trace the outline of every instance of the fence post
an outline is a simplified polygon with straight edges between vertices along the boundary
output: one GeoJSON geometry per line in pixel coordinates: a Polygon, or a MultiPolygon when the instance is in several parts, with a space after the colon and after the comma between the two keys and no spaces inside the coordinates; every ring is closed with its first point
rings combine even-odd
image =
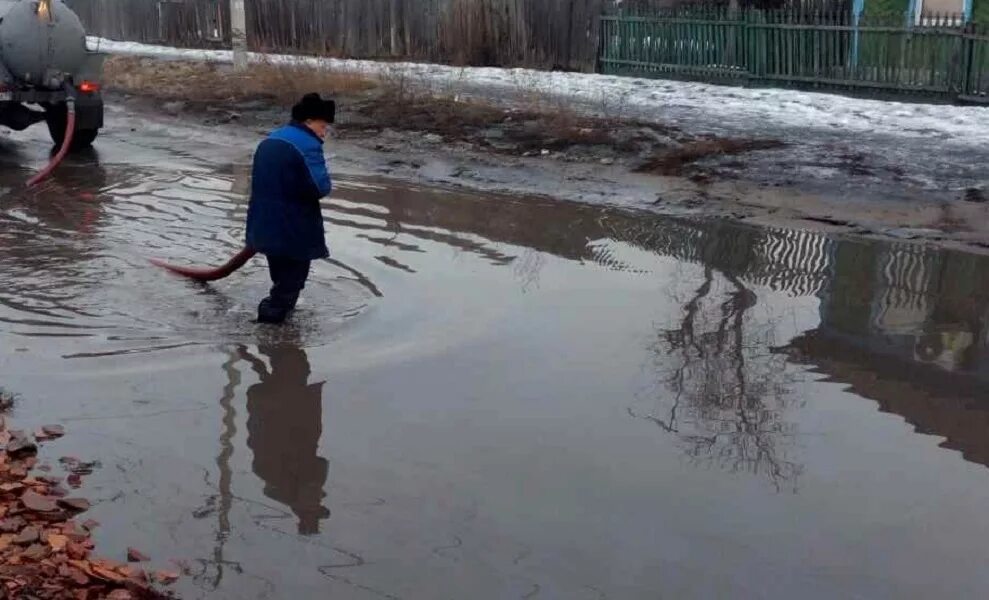
{"type": "Polygon", "coordinates": [[[853,34],[850,67],[856,73],[859,64],[860,26],[861,17],[864,11],[864,0],[854,0],[853,5],[853,12],[852,16],[853,22],[853,34]]]}
{"type": "Polygon", "coordinates": [[[233,62],[236,70],[246,70],[248,66],[248,58],[247,54],[248,46],[247,42],[246,11],[245,0],[230,0],[231,30],[231,34],[233,54],[233,62]]]}
{"type": "Polygon", "coordinates": [[[604,73],[603,66],[603,62],[605,50],[607,42],[606,37],[607,33],[606,28],[606,21],[602,18],[606,15],[599,13],[597,17],[598,28],[597,29],[598,33],[597,48],[594,63],[594,72],[600,74],[604,73]]]}
{"type": "Polygon", "coordinates": [[[976,33],[975,25],[970,22],[966,22],[961,37],[962,51],[962,61],[959,78],[960,82],[959,96],[966,96],[973,92],[973,72],[977,67],[974,59],[975,39],[976,33]]]}

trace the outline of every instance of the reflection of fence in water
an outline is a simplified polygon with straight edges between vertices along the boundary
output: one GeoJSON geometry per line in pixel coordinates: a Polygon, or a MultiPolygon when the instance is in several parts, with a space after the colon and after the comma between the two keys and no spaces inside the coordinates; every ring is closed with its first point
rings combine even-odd
{"type": "MultiPolygon", "coordinates": [[[[815,296],[822,299],[822,318],[826,326],[863,336],[873,333],[914,336],[931,335],[972,340],[981,347],[989,345],[989,261],[973,255],[948,253],[910,243],[856,242],[831,238],[814,232],[780,229],[755,229],[701,221],[654,221],[645,219],[638,223],[606,227],[612,239],[683,261],[704,265],[725,276],[794,296],[815,296]]],[[[622,254],[592,246],[589,259],[625,272],[648,271],[620,261],[622,254]]]]}
{"type": "Polygon", "coordinates": [[[814,232],[774,228],[761,229],[738,226],[723,222],[670,220],[659,223],[651,219],[643,219],[640,223],[607,228],[611,238],[658,254],[672,257],[682,261],[702,264],[724,273],[739,277],[751,283],[795,296],[817,295],[826,288],[832,275],[830,248],[837,243],[826,236],[814,232]]]}
{"type": "Polygon", "coordinates": [[[918,333],[930,316],[931,309],[929,295],[931,291],[931,274],[936,272],[938,259],[937,255],[918,246],[902,245],[893,245],[879,256],[879,263],[877,267],[877,293],[874,305],[872,323],[877,330],[889,333],[901,333],[905,334],[918,333]]]}

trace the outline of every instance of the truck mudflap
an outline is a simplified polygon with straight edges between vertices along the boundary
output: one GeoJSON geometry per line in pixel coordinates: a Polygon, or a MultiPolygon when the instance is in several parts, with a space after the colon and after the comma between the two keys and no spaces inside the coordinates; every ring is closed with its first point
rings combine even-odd
{"type": "Polygon", "coordinates": [[[104,108],[102,96],[97,93],[93,94],[80,94],[76,99],[76,110],[77,128],[81,130],[96,130],[101,129],[104,125],[104,108]]]}

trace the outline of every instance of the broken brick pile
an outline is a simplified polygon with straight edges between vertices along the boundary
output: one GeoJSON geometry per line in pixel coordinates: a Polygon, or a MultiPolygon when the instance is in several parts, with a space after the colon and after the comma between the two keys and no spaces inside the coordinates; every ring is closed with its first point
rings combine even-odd
{"type": "MultiPolygon", "coordinates": [[[[8,429],[5,417],[0,416],[0,598],[90,600],[94,599],[127,600],[160,599],[169,597],[155,588],[154,584],[170,584],[178,578],[178,573],[163,571],[150,573],[132,563],[146,562],[148,558],[135,549],[128,549],[128,564],[94,556],[91,532],[98,524],[90,519],[81,523],[75,518],[89,508],[89,502],[83,498],[71,496],[60,477],[32,473],[52,471],[47,465],[38,464],[37,443],[60,437],[65,433],[60,426],[46,426],[34,433],[34,440],[24,432],[8,429]]],[[[93,465],[70,456],[59,460],[68,474],[64,481],[71,488],[80,487],[83,476],[92,472],[93,465]]]]}

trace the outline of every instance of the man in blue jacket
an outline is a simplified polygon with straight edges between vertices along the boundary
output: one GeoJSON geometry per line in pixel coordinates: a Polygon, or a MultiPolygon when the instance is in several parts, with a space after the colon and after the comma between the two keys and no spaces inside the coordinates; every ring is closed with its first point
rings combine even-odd
{"type": "Polygon", "coordinates": [[[324,100],[317,94],[308,94],[293,108],[291,123],[275,131],[259,145],[254,156],[251,197],[248,213],[246,239],[248,246],[266,256],[273,285],[268,296],[258,306],[258,323],[282,323],[295,306],[308,278],[311,260],[329,257],[319,200],[331,192],[332,184],[323,151],[323,144],[335,115],[335,103],[331,100],[324,100]]]}

